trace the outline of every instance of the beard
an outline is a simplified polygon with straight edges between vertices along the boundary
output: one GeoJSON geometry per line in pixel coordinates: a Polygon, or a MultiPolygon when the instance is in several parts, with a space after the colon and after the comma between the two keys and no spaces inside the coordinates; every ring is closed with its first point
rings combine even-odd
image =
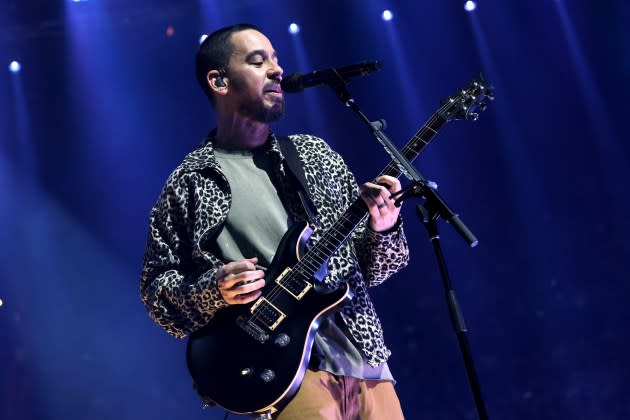
{"type": "Polygon", "coordinates": [[[284,98],[274,101],[273,106],[266,106],[262,98],[259,99],[245,102],[240,105],[239,110],[242,115],[248,116],[256,121],[264,123],[269,123],[283,119],[285,112],[285,107],[284,98]]]}
{"type": "MultiPolygon", "coordinates": [[[[239,107],[239,111],[242,115],[247,116],[258,122],[265,123],[270,123],[282,119],[285,114],[285,104],[284,97],[280,98],[274,98],[273,104],[270,106],[266,105],[262,97],[259,96],[253,99],[249,98],[242,102],[239,107]]],[[[245,84],[240,82],[242,81],[237,78],[231,78],[232,88],[243,93],[246,89],[244,88],[245,84]]]]}

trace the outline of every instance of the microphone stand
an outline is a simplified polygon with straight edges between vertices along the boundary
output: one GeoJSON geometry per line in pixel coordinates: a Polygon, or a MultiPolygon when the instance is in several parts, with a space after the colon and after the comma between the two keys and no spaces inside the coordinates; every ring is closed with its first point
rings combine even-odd
{"type": "Polygon", "coordinates": [[[478,377],[475,369],[463,316],[450,280],[445,259],[442,251],[437,224],[437,219],[442,216],[472,248],[479,244],[477,239],[461,220],[448,206],[436,191],[436,184],[424,178],[419,172],[398,150],[387,137],[380,128],[383,124],[378,122],[371,122],[360,109],[350,94],[342,77],[336,71],[338,78],[328,83],[345,105],[352,109],[367,126],[371,132],[392,158],[400,170],[412,183],[407,187],[391,195],[396,196],[395,205],[400,206],[402,201],[412,196],[425,198],[424,203],[416,206],[416,213],[421,223],[425,226],[434,250],[442,279],[448,308],[453,328],[457,337],[477,411],[479,419],[487,420],[488,416],[478,377]]]}

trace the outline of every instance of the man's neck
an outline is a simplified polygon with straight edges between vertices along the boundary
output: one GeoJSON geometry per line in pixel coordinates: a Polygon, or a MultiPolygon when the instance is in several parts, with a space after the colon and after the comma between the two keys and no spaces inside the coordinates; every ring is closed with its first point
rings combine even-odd
{"type": "Polygon", "coordinates": [[[257,148],[265,144],[269,135],[269,124],[240,119],[242,120],[218,121],[216,137],[214,144],[215,146],[223,149],[232,150],[249,150],[257,148]]]}

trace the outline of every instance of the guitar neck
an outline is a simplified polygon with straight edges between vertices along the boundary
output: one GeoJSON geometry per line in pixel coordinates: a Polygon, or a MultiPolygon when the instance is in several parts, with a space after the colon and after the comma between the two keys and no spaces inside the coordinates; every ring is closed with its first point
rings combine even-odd
{"type": "MultiPolygon", "coordinates": [[[[359,196],[344,213],[330,228],[326,230],[322,237],[309,251],[299,263],[302,267],[301,272],[309,277],[315,274],[328,258],[334,254],[361,222],[367,218],[368,211],[363,201],[359,196]]],[[[447,122],[438,112],[431,117],[426,123],[401,150],[401,154],[409,161],[415,160],[437,133],[447,122]]],[[[380,174],[392,176],[397,178],[402,174],[396,162],[391,161],[380,174]]]]}

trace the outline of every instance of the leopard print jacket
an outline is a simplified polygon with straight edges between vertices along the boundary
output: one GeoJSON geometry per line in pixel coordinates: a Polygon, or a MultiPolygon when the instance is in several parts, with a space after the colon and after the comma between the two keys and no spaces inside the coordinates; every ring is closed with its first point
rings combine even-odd
{"type": "MultiPolygon", "coordinates": [[[[172,335],[182,338],[208,323],[216,312],[227,305],[216,286],[215,273],[224,263],[213,251],[212,243],[226,219],[230,208],[231,198],[229,185],[214,156],[211,141],[207,141],[191,152],[169,177],[157,202],[151,211],[149,231],[140,286],[141,297],[152,319],[172,335]]],[[[378,285],[407,264],[409,252],[400,219],[395,228],[385,233],[376,233],[362,223],[329,261],[328,274],[323,281],[332,288],[346,280],[355,293],[351,303],[341,309],[341,316],[354,340],[370,365],[377,366],[386,361],[391,353],[385,346],[381,324],[366,288],[378,285]]],[[[358,196],[358,188],[354,178],[340,156],[321,139],[308,135],[294,135],[289,137],[295,145],[303,165],[310,196],[317,210],[319,222],[311,238],[312,243],[319,240],[323,231],[334,223],[358,196]]],[[[268,142],[271,152],[277,156],[280,166],[286,164],[275,136],[271,134],[268,142]]]]}

